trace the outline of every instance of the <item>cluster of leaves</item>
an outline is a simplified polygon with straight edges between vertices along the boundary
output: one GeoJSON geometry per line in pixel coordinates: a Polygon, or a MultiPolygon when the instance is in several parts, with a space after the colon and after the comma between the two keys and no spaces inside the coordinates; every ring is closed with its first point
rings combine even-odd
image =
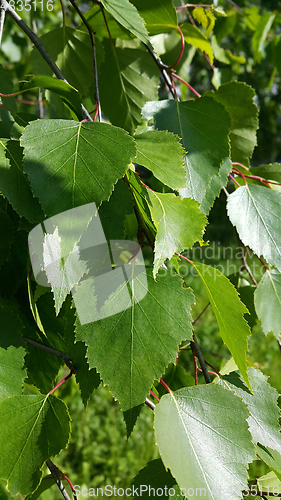
{"type": "MultiPolygon", "coordinates": [[[[278,14],[259,12],[253,9],[194,8],[191,19],[179,5],[178,12],[171,0],[100,0],[87,12],[81,26],[55,28],[39,38],[67,81],[59,80],[34,46],[31,55],[33,77],[22,83],[13,96],[14,84],[2,65],[0,75],[2,101],[0,131],[0,221],[3,236],[0,249],[0,320],[1,324],[0,351],[1,362],[0,393],[1,438],[0,477],[11,494],[32,495],[41,483],[43,463],[68,445],[70,433],[70,416],[65,403],[51,393],[63,360],[31,344],[31,340],[71,356],[84,405],[102,380],[121,405],[129,436],[151,388],[157,393],[157,383],[168,365],[177,364],[168,373],[170,392],[161,398],[155,409],[155,437],[162,459],[148,463],[133,483],[181,488],[191,497],[198,488],[204,491],[206,499],[239,499],[247,488],[247,466],[258,455],[274,473],[275,481],[281,480],[281,440],[278,421],[277,393],[259,370],[247,366],[247,343],[251,328],[243,316],[250,311],[260,319],[265,334],[272,332],[279,339],[281,319],[281,298],[280,173],[280,164],[276,163],[249,169],[258,130],[258,113],[253,87],[238,81],[221,82],[222,69],[216,71],[214,63],[244,65],[243,55],[236,55],[219,45],[242,16],[250,30],[254,25],[253,48],[255,62],[261,61],[269,32],[278,24],[278,14]],[[204,286],[217,321],[221,337],[235,361],[210,384],[198,385],[182,366],[179,346],[194,345],[191,308],[195,300],[194,292],[184,284],[179,263],[181,253],[197,244],[204,245],[203,237],[211,207],[228,182],[229,174],[236,175],[233,193],[227,195],[226,207],[229,219],[245,249],[250,248],[261,261],[265,272],[258,284],[244,258],[250,281],[230,280],[217,269],[200,262],[188,261],[204,286]],[[83,209],[77,228],[74,215],[79,207],[96,206],[106,240],[114,255],[113,241],[128,240],[138,241],[143,247],[146,269],[145,273],[132,253],[126,262],[131,294],[115,269],[115,290],[101,302],[98,292],[99,275],[88,279],[90,256],[81,259],[86,239],[97,219],[91,210],[83,209]],[[206,55],[205,64],[212,68],[215,90],[206,90],[203,96],[178,98],[180,88],[174,85],[173,78],[185,76],[196,50],[206,55]],[[16,99],[17,94],[32,96],[37,88],[45,89],[43,116],[22,111],[16,99]],[[39,228],[42,235],[41,277],[31,275],[37,264],[28,257],[28,233],[39,228]],[[181,44],[183,55],[177,74],[172,63],[163,64],[155,54],[161,55],[165,63],[165,38],[173,45],[181,44]],[[101,122],[85,120],[82,109],[96,107],[96,116],[100,105],[105,119],[101,122]],[[77,311],[90,308],[92,319],[84,323],[77,311]],[[140,164],[150,175],[146,185],[137,171],[140,164]],[[169,86],[173,99],[167,98],[165,84],[169,86]],[[69,213],[63,224],[59,214],[69,213]],[[165,91],[166,99],[158,99],[165,91]]],[[[280,47],[279,38],[274,37],[276,55],[280,47]]]]}

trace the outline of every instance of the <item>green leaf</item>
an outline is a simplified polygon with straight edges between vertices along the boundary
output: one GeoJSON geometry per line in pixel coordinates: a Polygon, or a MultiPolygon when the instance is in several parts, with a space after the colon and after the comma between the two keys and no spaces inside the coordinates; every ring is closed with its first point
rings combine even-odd
{"type": "MultiPolygon", "coordinates": [[[[76,338],[83,341],[88,345],[87,355],[90,368],[95,367],[100,373],[104,383],[108,384],[113,394],[119,401],[124,411],[143,403],[153,381],[161,376],[167,364],[175,360],[179,344],[184,339],[190,340],[192,335],[190,308],[194,300],[191,290],[182,288],[180,278],[167,275],[158,277],[156,284],[150,271],[147,277],[148,291],[144,298],[138,302],[137,298],[143,287],[145,276],[140,273],[134,276],[131,288],[133,294],[132,298],[133,306],[114,315],[92,323],[81,325],[77,319],[76,338]]],[[[126,284],[123,284],[114,295],[114,301],[108,303],[109,313],[113,314],[118,298],[126,284]]]]}
{"type": "Polygon", "coordinates": [[[157,87],[159,80],[159,71],[153,60],[148,53],[141,49],[121,48],[113,46],[109,40],[104,40],[105,59],[100,69],[99,84],[102,110],[114,125],[124,128],[133,134],[135,129],[141,122],[141,109],[148,100],[157,100],[157,87]]]}
{"type": "Polygon", "coordinates": [[[281,454],[277,452],[277,451],[270,448],[264,446],[258,443],[256,451],[259,456],[270,468],[270,469],[274,471],[278,478],[281,480],[281,454]]]}
{"type": "Polygon", "coordinates": [[[108,124],[88,122],[80,123],[68,120],[39,120],[29,124],[22,137],[21,142],[24,147],[24,171],[28,174],[34,194],[38,197],[46,214],[51,216],[78,206],[93,202],[98,205],[104,200],[108,199],[117,180],[123,176],[131,160],[135,155],[135,147],[132,139],[123,131],[108,124]]]}
{"type": "Polygon", "coordinates": [[[164,465],[169,468],[181,489],[185,489],[184,493],[189,498],[194,495],[203,496],[208,500],[218,500],[224,498],[231,500],[237,500],[241,498],[241,491],[247,487],[247,466],[255,457],[254,449],[246,420],[248,412],[243,402],[230,391],[226,391],[221,386],[209,385],[181,389],[175,392],[163,396],[155,409],[155,436],[164,465]]]}
{"type": "Polygon", "coordinates": [[[267,188],[263,186],[252,185],[248,185],[240,187],[228,197],[227,204],[227,211],[231,222],[237,229],[240,238],[244,245],[250,247],[258,257],[263,256],[270,264],[275,265],[281,272],[281,243],[280,220],[279,214],[280,210],[281,195],[276,191],[267,188]]]}
{"type": "Polygon", "coordinates": [[[206,53],[209,57],[211,65],[213,64],[213,50],[206,36],[196,27],[190,24],[185,23],[185,24],[180,25],[180,27],[184,36],[185,42],[197,48],[206,53]]]}
{"type": "Polygon", "coordinates": [[[279,338],[281,331],[281,273],[274,269],[265,272],[255,291],[254,299],[256,311],[258,316],[261,321],[263,330],[267,334],[272,331],[277,338],[279,338]]]}
{"type": "Polygon", "coordinates": [[[210,10],[199,7],[200,8],[195,8],[192,13],[193,18],[196,20],[205,28],[206,32],[206,37],[210,37],[209,36],[215,24],[216,19],[215,17],[210,10]]]}
{"type": "Polygon", "coordinates": [[[98,214],[107,240],[124,240],[126,216],[131,214],[133,211],[133,200],[128,188],[122,179],[117,182],[114,188],[114,190],[109,200],[102,203],[99,209],[98,214]]]}
{"type": "Polygon", "coordinates": [[[24,345],[24,342],[22,338],[24,325],[23,324],[19,314],[20,314],[18,304],[13,301],[8,300],[1,297],[0,312],[0,329],[1,333],[0,338],[0,347],[6,349],[10,346],[19,347],[24,345]]]}
{"type": "Polygon", "coordinates": [[[232,169],[232,163],[230,158],[225,158],[222,163],[218,173],[211,178],[209,186],[208,186],[200,207],[202,212],[207,215],[214,202],[215,198],[218,197],[223,186],[227,186],[226,185],[228,181],[228,176],[232,169]]]}
{"type": "Polygon", "coordinates": [[[145,500],[149,500],[153,494],[154,491],[158,491],[157,498],[165,498],[165,499],[173,497],[173,490],[177,489],[176,481],[168,470],[166,470],[161,459],[156,459],[147,463],[147,465],[142,469],[139,472],[132,482],[132,489],[134,486],[135,495],[132,494],[133,498],[137,498],[141,493],[141,497],[145,500]],[[164,494],[158,494],[162,490],[164,494]],[[171,489],[171,493],[169,496],[169,491],[171,489]]]}
{"type": "Polygon", "coordinates": [[[261,165],[263,166],[256,167],[252,167],[249,172],[249,175],[254,175],[259,176],[266,179],[281,183],[281,164],[279,163],[272,163],[274,164],[261,165]]]}
{"type": "Polygon", "coordinates": [[[0,241],[0,266],[8,259],[10,252],[12,242],[14,238],[14,233],[15,229],[12,221],[6,212],[4,212],[1,208],[0,210],[0,233],[1,235],[5,235],[0,241]]]}
{"type": "Polygon", "coordinates": [[[173,134],[163,131],[153,131],[148,131],[136,136],[137,154],[135,162],[140,165],[144,166],[148,169],[164,184],[175,190],[178,190],[184,187],[186,183],[185,170],[183,166],[184,149],[180,146],[178,138],[173,134]]]}
{"type": "Polygon", "coordinates": [[[11,346],[7,349],[0,348],[0,400],[16,395],[20,395],[22,392],[23,381],[26,376],[26,372],[23,369],[25,351],[23,347],[18,348],[11,346]]]}
{"type": "MultiPolygon", "coordinates": [[[[104,20],[102,12],[102,7],[99,5],[94,5],[91,9],[87,11],[84,15],[90,25],[94,30],[95,34],[95,38],[102,40],[105,38],[109,38],[108,30],[109,30],[112,40],[117,38],[122,39],[131,39],[134,35],[124,27],[113,17],[107,11],[106,15],[107,27],[104,20]]],[[[81,23],[81,28],[85,30],[84,22],[81,23]]]]}
{"type": "Polygon", "coordinates": [[[253,100],[255,93],[253,88],[241,82],[230,82],[223,85],[215,92],[210,92],[209,95],[224,106],[231,118],[230,138],[231,150],[231,158],[233,162],[239,162],[245,165],[249,165],[249,160],[257,143],[256,136],[256,132],[258,128],[258,109],[253,100]]]}
{"type": "Polygon", "coordinates": [[[42,476],[41,469],[45,460],[58,454],[61,449],[65,447],[68,441],[70,432],[70,420],[65,403],[54,396],[38,396],[16,396],[0,401],[1,435],[0,477],[8,481],[8,488],[11,494],[16,495],[19,491],[23,496],[27,495],[36,489],[42,476]]]}
{"type": "Polygon", "coordinates": [[[181,197],[188,198],[194,198],[201,204],[211,180],[214,175],[218,174],[222,161],[229,156],[229,147],[228,134],[230,126],[230,118],[223,106],[209,97],[202,97],[194,101],[180,102],[169,100],[148,103],[144,106],[143,111],[144,118],[149,120],[154,118],[155,128],[162,130],[167,130],[176,134],[182,139],[182,145],[187,153],[185,156],[185,166],[187,173],[187,183],[185,188],[179,191],[181,197]]]}
{"type": "Polygon", "coordinates": [[[106,10],[123,26],[131,32],[145,44],[151,47],[149,37],[145,26],[144,21],[140,16],[137,10],[134,5],[127,0],[100,0],[106,10]]]}
{"type": "Polygon", "coordinates": [[[265,57],[265,52],[264,48],[267,37],[273,22],[275,18],[276,14],[264,13],[260,18],[256,26],[255,32],[252,39],[252,43],[254,52],[254,57],[257,62],[260,62],[263,57],[265,57]]]}
{"type": "MultiPolygon", "coordinates": [[[[92,50],[90,38],[88,32],[82,31],[65,26],[62,28],[57,28],[46,33],[39,38],[53,60],[62,72],[64,77],[73,87],[79,91],[80,95],[87,95],[90,87],[94,81],[93,60],[92,50]]],[[[52,76],[53,72],[36,48],[35,46],[31,54],[31,58],[34,74],[52,76]]],[[[99,64],[102,59],[102,47],[100,42],[96,40],[96,50],[99,64]]]]}
{"type": "Polygon", "coordinates": [[[80,342],[76,342],[69,351],[71,355],[72,361],[74,366],[77,371],[75,376],[80,389],[81,395],[82,400],[85,408],[92,392],[100,385],[100,377],[95,368],[89,369],[89,367],[86,356],[86,347],[84,343],[80,342]]]}
{"type": "Polygon", "coordinates": [[[281,442],[280,429],[278,421],[280,415],[280,411],[277,405],[279,395],[275,389],[271,387],[267,380],[268,378],[255,368],[249,367],[249,378],[253,393],[244,385],[243,381],[236,372],[224,376],[221,383],[226,385],[230,389],[234,391],[242,399],[249,409],[250,415],[248,419],[249,429],[255,443],[259,443],[264,446],[268,446],[276,451],[281,452],[281,442]]]}
{"type": "Polygon", "coordinates": [[[127,435],[127,439],[129,438],[133,430],[137,420],[140,414],[143,404],[136,406],[127,410],[123,412],[123,416],[126,426],[127,435]]]}
{"type": "Polygon", "coordinates": [[[127,177],[129,184],[130,189],[134,198],[135,204],[135,208],[137,215],[138,221],[142,229],[152,245],[155,237],[156,231],[155,227],[151,219],[150,212],[147,201],[146,195],[147,189],[143,186],[136,173],[129,169],[127,173],[127,177]]]}
{"type": "Polygon", "coordinates": [[[154,224],[157,230],[153,272],[154,278],[162,264],[166,259],[171,259],[175,253],[180,253],[184,250],[192,247],[196,241],[202,240],[204,229],[207,223],[207,220],[200,210],[198,202],[191,199],[181,199],[172,193],[157,193],[147,188],[147,196],[148,204],[154,224]]]}
{"type": "Polygon", "coordinates": [[[31,222],[38,222],[43,220],[44,215],[37,199],[33,196],[27,176],[23,173],[22,160],[23,157],[22,150],[18,141],[1,139],[0,142],[0,188],[1,192],[7,199],[14,209],[20,216],[24,216],[31,222]]]}
{"type": "Polygon", "coordinates": [[[150,35],[154,35],[171,31],[171,29],[177,29],[177,15],[176,10],[171,0],[131,0],[131,2],[137,9],[139,13],[145,21],[146,27],[150,35]]]}
{"type": "Polygon", "coordinates": [[[270,498],[273,496],[277,497],[276,496],[280,494],[281,488],[281,482],[279,477],[279,480],[277,475],[273,472],[270,472],[265,475],[258,478],[257,481],[257,486],[260,491],[263,491],[263,496],[266,498],[270,498]],[[269,495],[268,497],[267,493],[271,493],[270,497],[269,495]]]}
{"type": "Polygon", "coordinates": [[[231,353],[246,383],[250,387],[249,377],[247,373],[246,354],[248,346],[247,339],[250,334],[250,329],[243,316],[248,311],[245,305],[239,299],[237,291],[230,281],[217,269],[200,263],[192,263],[198,273],[205,288],[210,302],[218,323],[220,334],[225,344],[231,353]]]}
{"type": "Polygon", "coordinates": [[[20,88],[19,94],[37,88],[42,88],[50,90],[58,94],[76,114],[78,118],[82,119],[81,99],[80,101],[79,95],[76,89],[64,81],[59,79],[48,76],[37,75],[33,76],[32,80],[23,84],[20,88]]]}

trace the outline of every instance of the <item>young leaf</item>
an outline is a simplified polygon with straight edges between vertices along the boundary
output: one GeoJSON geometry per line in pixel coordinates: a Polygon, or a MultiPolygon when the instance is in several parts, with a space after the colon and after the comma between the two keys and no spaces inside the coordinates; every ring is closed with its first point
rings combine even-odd
{"type": "Polygon", "coordinates": [[[157,99],[157,87],[159,80],[159,72],[153,60],[148,53],[139,49],[123,48],[123,49],[113,46],[109,40],[104,40],[105,58],[104,63],[101,65],[99,81],[101,104],[104,113],[114,125],[124,128],[133,134],[135,129],[141,122],[141,110],[147,100],[152,100],[157,99]]]}
{"type": "Polygon", "coordinates": [[[138,221],[142,229],[152,245],[155,237],[156,231],[155,227],[151,219],[150,212],[147,202],[146,194],[147,190],[141,183],[136,173],[129,169],[127,173],[127,177],[129,184],[130,189],[134,198],[135,204],[135,210],[137,214],[138,221]]]}
{"type": "Polygon", "coordinates": [[[23,381],[26,376],[26,372],[23,368],[25,352],[24,348],[22,347],[17,348],[11,345],[8,349],[4,349],[0,347],[0,400],[16,395],[20,395],[22,392],[23,381]]]}
{"type": "Polygon", "coordinates": [[[180,253],[184,250],[192,247],[196,241],[202,240],[204,230],[207,220],[200,210],[197,201],[190,199],[181,199],[172,193],[157,193],[147,188],[147,198],[149,207],[153,221],[157,230],[154,261],[153,276],[155,277],[160,267],[165,260],[171,258],[176,253],[180,253]]]}
{"type": "Polygon", "coordinates": [[[248,372],[249,378],[253,393],[250,392],[236,372],[224,376],[222,383],[235,392],[244,402],[248,407],[251,416],[248,418],[249,428],[255,443],[259,443],[264,446],[267,446],[281,453],[281,442],[280,427],[278,422],[280,415],[280,411],[277,405],[279,395],[275,389],[267,382],[267,377],[263,375],[260,371],[254,368],[250,367],[248,372]]]}
{"type": "Polygon", "coordinates": [[[185,188],[179,191],[181,197],[188,198],[194,198],[201,204],[209,184],[214,175],[218,174],[222,161],[229,156],[229,144],[228,135],[231,123],[230,118],[223,106],[209,97],[203,97],[194,101],[180,102],[170,100],[147,103],[143,109],[143,115],[145,119],[150,119],[154,118],[155,127],[159,130],[167,130],[176,134],[182,139],[182,145],[187,153],[185,156],[185,166],[187,173],[187,183],[185,188]]]}
{"type": "Polygon", "coordinates": [[[281,480],[281,454],[275,450],[272,449],[268,447],[266,447],[258,443],[256,451],[259,457],[269,466],[272,471],[274,471],[278,478],[281,480]]]}
{"type": "Polygon", "coordinates": [[[281,243],[280,220],[279,214],[280,210],[281,195],[276,191],[267,188],[263,186],[253,185],[248,185],[240,187],[228,197],[227,204],[228,215],[233,225],[236,226],[239,236],[244,245],[249,246],[254,252],[259,257],[263,256],[270,264],[275,265],[281,272],[281,243]]]}
{"type": "Polygon", "coordinates": [[[168,32],[175,28],[177,30],[177,15],[176,10],[171,0],[131,0],[131,2],[137,9],[139,13],[145,21],[146,27],[150,35],[154,35],[168,32]]]}
{"type": "Polygon", "coordinates": [[[23,151],[18,141],[1,139],[0,142],[0,188],[2,195],[6,197],[16,212],[21,216],[25,217],[32,223],[43,221],[44,216],[43,212],[37,199],[33,196],[27,176],[23,172],[22,162],[23,156],[23,151]]]}
{"type": "Polygon", "coordinates": [[[184,36],[185,41],[189,44],[197,48],[206,53],[209,57],[211,65],[213,64],[213,50],[205,35],[196,27],[190,24],[184,23],[186,24],[184,24],[180,26],[184,36]]]}
{"type": "Polygon", "coordinates": [[[213,310],[217,320],[221,336],[225,344],[231,353],[246,383],[250,387],[249,377],[247,373],[246,354],[248,346],[247,339],[250,334],[250,329],[243,316],[248,311],[245,305],[239,299],[238,293],[232,284],[218,269],[199,263],[192,263],[198,273],[205,288],[213,310]]]}
{"type": "Polygon", "coordinates": [[[104,200],[108,199],[117,180],[123,176],[131,160],[135,155],[135,147],[133,141],[125,131],[104,123],[85,122],[81,123],[68,120],[39,120],[29,124],[22,137],[21,142],[25,149],[24,154],[24,171],[28,174],[34,193],[40,200],[46,215],[51,216],[78,206],[93,202],[98,205],[104,200]]]}
{"type": "Polygon", "coordinates": [[[261,321],[264,332],[267,334],[272,331],[277,338],[281,335],[281,273],[274,269],[265,272],[255,291],[254,299],[256,311],[258,316],[261,321]]]}
{"type": "Polygon", "coordinates": [[[15,496],[19,492],[25,496],[34,491],[38,485],[42,476],[42,467],[45,460],[58,454],[61,449],[65,447],[68,441],[70,432],[70,419],[65,403],[54,396],[40,396],[27,395],[23,396],[16,396],[0,401],[1,435],[0,477],[7,480],[10,493],[15,496]]]}
{"type": "Polygon", "coordinates": [[[151,47],[151,45],[147,31],[145,26],[144,21],[140,16],[137,10],[134,5],[127,0],[100,0],[106,10],[122,25],[132,33],[138,38],[145,44],[151,47]]]}
{"type": "Polygon", "coordinates": [[[170,469],[179,486],[189,498],[195,494],[202,496],[208,500],[241,500],[241,491],[247,487],[247,466],[255,457],[254,449],[246,420],[248,412],[244,403],[231,392],[226,391],[221,386],[209,385],[184,388],[172,393],[163,396],[155,409],[155,436],[164,465],[170,469]]]}
{"type": "MultiPolygon", "coordinates": [[[[108,384],[113,394],[119,401],[123,411],[134,407],[144,402],[146,396],[154,380],[160,377],[164,371],[167,364],[174,361],[176,357],[179,343],[184,339],[190,340],[192,335],[191,324],[190,307],[194,300],[191,290],[182,288],[180,278],[167,275],[158,277],[156,284],[150,271],[147,277],[148,291],[144,298],[138,302],[137,298],[138,290],[143,287],[143,278],[141,274],[133,278],[132,288],[132,307],[96,322],[80,325],[77,318],[76,338],[85,342],[88,346],[87,355],[90,368],[95,367],[100,373],[104,383],[108,384]]],[[[115,299],[107,302],[114,314],[115,302],[122,291],[123,284],[114,295],[115,299]]]]}
{"type": "Polygon", "coordinates": [[[215,92],[210,92],[208,95],[212,96],[215,100],[223,105],[231,118],[231,127],[229,136],[231,144],[231,158],[233,162],[239,162],[245,165],[249,165],[249,160],[257,143],[256,138],[256,132],[258,128],[258,109],[256,105],[253,101],[256,92],[249,86],[241,82],[230,82],[223,85],[215,92]]]}
{"type": "Polygon", "coordinates": [[[148,169],[164,184],[175,190],[185,187],[186,181],[185,170],[183,164],[183,159],[184,151],[179,142],[178,138],[173,134],[163,131],[155,131],[149,131],[135,136],[137,148],[137,154],[135,162],[140,165],[144,166],[148,169]]]}

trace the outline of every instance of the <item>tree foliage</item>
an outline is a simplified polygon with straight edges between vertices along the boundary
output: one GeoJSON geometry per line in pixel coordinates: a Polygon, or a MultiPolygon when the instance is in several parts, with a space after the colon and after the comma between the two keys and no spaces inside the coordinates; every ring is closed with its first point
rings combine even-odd
{"type": "Polygon", "coordinates": [[[56,6],[52,1],[30,2],[1,2],[0,129],[0,362],[0,411],[1,419],[0,496],[34,499],[65,477],[52,462],[71,440],[70,413],[64,401],[53,394],[74,373],[84,407],[100,384],[108,385],[113,397],[119,402],[129,438],[145,403],[154,411],[154,430],[160,458],[149,462],[132,481],[131,496],[138,496],[134,489],[144,485],[162,490],[162,496],[182,495],[189,499],[199,493],[209,500],[240,499],[253,493],[247,468],[257,458],[272,471],[256,483],[266,494],[281,493],[281,442],[277,388],[272,387],[249,349],[249,339],[254,339],[258,328],[281,343],[281,282],[280,199],[281,169],[278,154],[280,123],[280,97],[277,91],[281,75],[280,8],[273,2],[218,2],[208,5],[183,5],[177,0],[101,0],[85,6],[73,0],[67,5],[56,6]],[[228,226],[225,239],[241,250],[235,274],[208,260],[209,236],[218,226],[224,212],[228,226]],[[213,342],[206,332],[199,342],[195,335],[197,322],[204,322],[205,309],[212,310],[218,333],[213,341],[225,346],[226,358],[210,366],[199,343],[213,342]],[[203,297],[208,300],[199,312],[194,305],[203,297]],[[52,474],[44,477],[44,463],[52,474]]]}

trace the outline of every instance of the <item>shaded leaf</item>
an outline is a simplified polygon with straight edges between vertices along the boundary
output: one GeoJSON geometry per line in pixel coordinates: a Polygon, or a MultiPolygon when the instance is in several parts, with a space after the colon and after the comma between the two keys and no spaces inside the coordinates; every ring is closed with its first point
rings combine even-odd
{"type": "Polygon", "coordinates": [[[157,87],[159,80],[159,71],[153,60],[148,53],[141,49],[121,48],[113,46],[109,40],[104,40],[105,58],[104,62],[101,66],[100,71],[99,81],[101,104],[104,113],[114,125],[126,128],[132,135],[137,125],[141,124],[141,110],[146,101],[157,99],[157,87]]]}
{"type": "Polygon", "coordinates": [[[108,199],[117,180],[123,176],[131,160],[135,155],[135,147],[132,139],[123,131],[108,124],[88,122],[80,123],[68,120],[39,120],[29,124],[22,137],[21,142],[25,149],[24,154],[24,170],[28,175],[34,192],[40,201],[47,216],[55,215],[59,213],[84,204],[94,202],[98,205],[104,200],[108,199]]]}
{"type": "Polygon", "coordinates": [[[219,172],[212,177],[208,186],[200,207],[202,212],[207,215],[214,202],[215,198],[218,197],[223,186],[227,186],[226,185],[228,181],[228,176],[232,169],[232,163],[230,158],[226,158],[222,163],[220,167],[219,172]]]}
{"type": "Polygon", "coordinates": [[[145,21],[146,27],[150,35],[154,35],[171,31],[172,28],[177,28],[177,15],[176,10],[171,0],[131,0],[131,3],[135,5],[139,13],[145,21]]]}
{"type": "Polygon", "coordinates": [[[230,118],[223,106],[209,97],[202,97],[194,101],[180,102],[172,100],[167,100],[156,102],[150,102],[145,105],[143,109],[143,115],[147,120],[154,119],[155,128],[162,130],[167,130],[176,134],[182,139],[182,145],[187,153],[185,156],[185,163],[187,182],[186,187],[179,191],[181,197],[186,198],[194,198],[201,204],[211,180],[214,175],[218,174],[222,162],[229,154],[228,134],[230,126],[230,118]]]}
{"type": "Polygon", "coordinates": [[[26,372],[23,369],[25,351],[23,347],[18,348],[11,346],[6,349],[0,348],[0,400],[16,395],[20,395],[22,392],[23,381],[26,376],[26,372]]]}
{"type": "Polygon", "coordinates": [[[69,351],[71,355],[73,364],[77,370],[75,376],[80,389],[82,400],[85,408],[92,392],[100,385],[100,377],[95,368],[88,369],[89,367],[86,356],[86,345],[82,342],[76,342],[69,351]]]}
{"type": "Polygon", "coordinates": [[[138,38],[145,44],[151,46],[148,34],[145,26],[144,21],[140,16],[137,10],[134,5],[127,0],[101,0],[101,2],[107,11],[122,25],[132,33],[138,38]]]}
{"type": "Polygon", "coordinates": [[[138,405],[123,412],[123,415],[126,426],[127,435],[127,439],[129,438],[131,434],[142,409],[143,405],[138,405]]]}
{"type": "Polygon", "coordinates": [[[154,224],[157,230],[153,272],[153,276],[155,277],[160,267],[165,260],[171,258],[176,253],[180,253],[184,250],[192,247],[196,241],[202,240],[204,230],[207,220],[200,210],[197,201],[190,199],[181,199],[172,193],[157,193],[147,188],[147,194],[148,204],[154,224]]]}
{"type": "Polygon", "coordinates": [[[171,489],[171,494],[170,499],[173,495],[173,489],[177,488],[176,481],[168,470],[166,470],[161,459],[154,459],[156,460],[149,461],[145,467],[139,471],[139,472],[132,482],[132,486],[136,492],[135,496],[132,498],[136,498],[140,495],[140,491],[142,492],[141,496],[144,500],[148,500],[154,492],[152,491],[157,491],[160,493],[161,490],[166,493],[162,494],[157,494],[157,498],[169,498],[169,490],[171,489]]]}
{"type": "Polygon", "coordinates": [[[248,185],[240,187],[228,197],[227,204],[227,211],[231,222],[237,229],[240,238],[244,245],[250,247],[258,257],[263,256],[270,264],[275,265],[281,272],[281,251],[280,212],[280,207],[281,197],[279,193],[263,186],[252,185],[248,185]]]}
{"type": "Polygon", "coordinates": [[[255,93],[254,89],[247,85],[241,82],[230,82],[219,87],[218,91],[209,93],[215,100],[223,105],[231,118],[230,138],[231,148],[231,158],[233,162],[239,162],[245,165],[249,165],[249,160],[257,143],[256,136],[256,132],[258,128],[258,109],[253,100],[255,93]]]}
{"type": "Polygon", "coordinates": [[[198,273],[205,288],[214,313],[217,320],[221,336],[225,344],[231,353],[246,383],[250,387],[249,377],[247,373],[246,354],[248,347],[247,339],[250,334],[250,329],[243,316],[248,311],[245,305],[239,299],[238,292],[232,284],[218,269],[199,263],[192,263],[198,273]]]}
{"type": "Polygon", "coordinates": [[[133,200],[128,188],[123,180],[119,180],[116,184],[113,192],[108,201],[104,201],[101,205],[98,212],[103,229],[107,240],[124,240],[126,216],[133,213],[133,200]]]}
{"type": "Polygon", "coordinates": [[[257,167],[252,167],[249,172],[249,175],[254,175],[262,177],[266,179],[275,181],[281,183],[281,164],[279,163],[272,163],[274,164],[269,164],[257,167]]]}
{"type": "MultiPolygon", "coordinates": [[[[95,5],[84,14],[84,15],[88,22],[95,32],[95,37],[101,40],[105,38],[109,38],[108,29],[110,33],[113,40],[117,38],[122,39],[130,39],[135,36],[123,26],[112,16],[107,11],[106,16],[108,31],[107,29],[102,12],[102,7],[99,5],[95,5]]],[[[85,30],[84,23],[81,23],[81,28],[85,30]]]]}
{"type": "Polygon", "coordinates": [[[226,391],[221,386],[209,385],[181,389],[175,392],[163,396],[155,409],[155,436],[164,465],[170,469],[180,488],[185,488],[185,492],[204,496],[207,500],[240,499],[242,490],[247,487],[247,466],[255,457],[254,449],[246,420],[248,412],[243,402],[230,391],[226,391]]]}
{"type": "Polygon", "coordinates": [[[19,492],[23,495],[27,495],[36,489],[42,476],[41,469],[45,460],[58,454],[61,449],[65,447],[68,441],[70,432],[69,416],[65,403],[54,396],[45,397],[46,396],[16,396],[2,400],[0,404],[1,428],[1,437],[0,476],[8,481],[8,488],[11,494],[15,495],[19,492]]]}
{"type": "Polygon", "coordinates": [[[256,26],[255,32],[252,39],[252,43],[254,52],[254,57],[257,62],[260,62],[263,57],[265,57],[265,49],[264,51],[266,39],[276,15],[277,14],[264,13],[260,18],[256,26]]]}
{"type": "Polygon", "coordinates": [[[23,151],[18,141],[0,139],[0,188],[2,193],[7,199],[14,209],[20,216],[24,216],[32,223],[41,221],[45,217],[38,201],[33,194],[27,177],[23,172],[22,162],[23,156],[23,151]]]}
{"type": "Polygon", "coordinates": [[[268,447],[266,447],[258,443],[257,448],[257,453],[262,460],[269,466],[271,470],[273,470],[279,479],[281,480],[281,454],[275,450],[272,449],[268,447]]]}
{"type": "Polygon", "coordinates": [[[281,273],[274,269],[265,272],[255,291],[254,299],[256,311],[258,316],[261,321],[264,332],[267,334],[272,331],[277,338],[279,338],[281,331],[281,273]]]}
{"type": "Polygon", "coordinates": [[[127,177],[129,182],[129,186],[133,196],[135,204],[135,210],[137,215],[138,221],[142,229],[145,233],[151,244],[153,243],[156,232],[156,230],[151,218],[146,196],[146,188],[143,186],[136,173],[129,169],[127,173],[127,177]]]}
{"type": "Polygon", "coordinates": [[[173,134],[163,131],[155,131],[149,131],[135,136],[137,148],[137,154],[135,162],[140,165],[144,166],[148,169],[164,184],[175,190],[178,190],[184,187],[186,183],[185,170],[183,166],[184,149],[180,146],[178,138],[173,134]]]}
{"type": "Polygon", "coordinates": [[[12,221],[6,212],[0,209],[0,233],[2,237],[0,241],[0,266],[8,259],[10,252],[11,245],[14,238],[14,226],[12,221]]]}
{"type": "MultiPolygon", "coordinates": [[[[147,277],[148,291],[144,298],[138,302],[138,296],[143,288],[144,277],[141,273],[134,275],[131,287],[133,306],[117,314],[92,323],[80,325],[77,318],[76,339],[84,341],[88,346],[87,355],[90,368],[95,366],[100,373],[104,383],[108,384],[113,394],[119,401],[123,411],[130,409],[144,402],[146,396],[154,380],[160,377],[164,371],[167,364],[175,360],[179,343],[184,339],[190,340],[192,335],[191,324],[190,307],[194,300],[191,290],[182,288],[180,278],[169,276],[158,276],[156,284],[150,271],[147,277]]],[[[115,300],[108,303],[113,315],[118,295],[114,294],[115,300]]],[[[119,295],[126,284],[118,288],[119,295]]]]}

